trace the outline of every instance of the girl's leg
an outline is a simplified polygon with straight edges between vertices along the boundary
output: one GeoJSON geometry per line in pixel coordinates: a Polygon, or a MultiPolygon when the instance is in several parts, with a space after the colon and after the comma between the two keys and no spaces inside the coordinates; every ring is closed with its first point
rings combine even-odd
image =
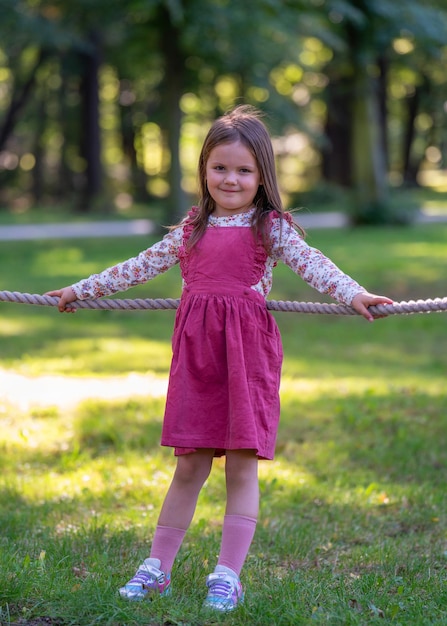
{"type": "Polygon", "coordinates": [[[226,465],[225,469],[227,494],[226,515],[241,515],[257,519],[259,507],[258,461],[257,457],[254,450],[235,450],[226,452],[226,465]]]}
{"type": "Polygon", "coordinates": [[[158,559],[160,563],[159,569],[168,573],[172,568],[174,560],[183,540],[185,534],[192,520],[200,491],[210,472],[214,453],[214,449],[201,449],[194,453],[178,457],[176,470],[161,510],[151,549],[150,558],[158,559]]]}
{"type": "Polygon", "coordinates": [[[165,595],[170,592],[170,573],[173,563],[194,513],[199,493],[211,469],[214,451],[204,449],[191,454],[178,457],[176,470],[162,508],[153,541],[150,556],[141,564],[133,578],[119,590],[121,596],[129,600],[138,601],[152,595],[165,595]]]}
{"type": "Polygon", "coordinates": [[[226,451],[226,475],[227,497],[226,511],[223,526],[221,548],[215,572],[207,577],[208,594],[205,603],[205,607],[224,612],[233,610],[242,601],[244,596],[242,586],[239,579],[240,572],[244,563],[253,538],[256,526],[259,504],[258,469],[258,460],[253,450],[226,451]]]}
{"type": "Polygon", "coordinates": [[[227,567],[239,576],[241,570],[251,544],[256,527],[259,505],[258,464],[258,459],[253,450],[226,451],[226,474],[227,502],[222,534],[222,541],[217,570],[225,571],[227,567]]]}

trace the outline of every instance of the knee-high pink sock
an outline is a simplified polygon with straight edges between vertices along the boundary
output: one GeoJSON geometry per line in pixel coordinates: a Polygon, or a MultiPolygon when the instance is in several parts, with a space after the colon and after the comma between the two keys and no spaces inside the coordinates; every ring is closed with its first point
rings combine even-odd
{"type": "Polygon", "coordinates": [[[150,554],[150,558],[154,558],[160,560],[161,564],[160,569],[166,573],[171,571],[174,561],[185,535],[186,531],[187,530],[170,527],[158,525],[156,528],[153,540],[150,554]]]}
{"type": "Polygon", "coordinates": [[[256,527],[257,519],[240,515],[225,515],[223,524],[221,550],[218,560],[218,566],[223,566],[229,568],[239,576],[252,542],[256,527]]]}

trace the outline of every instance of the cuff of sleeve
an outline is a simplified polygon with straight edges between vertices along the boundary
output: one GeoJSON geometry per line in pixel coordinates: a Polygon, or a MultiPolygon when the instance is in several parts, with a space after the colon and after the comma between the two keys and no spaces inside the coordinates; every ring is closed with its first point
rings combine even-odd
{"type": "Polygon", "coordinates": [[[78,282],[75,284],[71,285],[71,288],[74,293],[75,294],[77,299],[80,300],[86,299],[87,296],[84,296],[82,292],[82,290],[78,282]]]}
{"type": "Polygon", "coordinates": [[[357,289],[350,294],[348,299],[346,300],[346,304],[349,306],[351,306],[352,302],[356,295],[357,295],[361,293],[365,293],[368,291],[364,288],[361,287],[357,289]]]}

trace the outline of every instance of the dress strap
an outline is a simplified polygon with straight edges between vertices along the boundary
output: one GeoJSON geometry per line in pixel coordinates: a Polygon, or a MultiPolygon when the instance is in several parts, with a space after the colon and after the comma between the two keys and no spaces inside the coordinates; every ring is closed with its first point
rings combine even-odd
{"type": "Polygon", "coordinates": [[[188,212],[182,226],[183,230],[182,243],[179,249],[178,253],[180,264],[181,272],[184,279],[188,271],[189,259],[189,255],[187,249],[187,245],[193,231],[194,227],[194,222],[199,212],[199,206],[192,206],[188,212]]]}
{"type": "Polygon", "coordinates": [[[272,224],[274,218],[275,219],[281,219],[281,218],[285,219],[288,224],[293,225],[294,223],[293,217],[290,211],[285,211],[281,213],[280,213],[276,210],[274,210],[270,212],[269,216],[270,224],[272,224]]]}

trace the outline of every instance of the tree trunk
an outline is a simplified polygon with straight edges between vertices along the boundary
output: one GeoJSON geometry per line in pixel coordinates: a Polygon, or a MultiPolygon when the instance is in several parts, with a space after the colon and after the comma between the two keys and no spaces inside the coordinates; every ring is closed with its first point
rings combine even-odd
{"type": "Polygon", "coordinates": [[[129,190],[133,197],[138,202],[148,202],[149,196],[146,186],[147,178],[146,174],[139,166],[137,160],[137,153],[135,147],[135,131],[132,120],[132,106],[128,106],[120,105],[120,119],[121,129],[122,147],[129,169],[130,175],[129,186],[129,190]]]}
{"type": "Polygon", "coordinates": [[[322,175],[327,182],[347,187],[351,186],[351,134],[350,119],[351,97],[350,81],[346,79],[331,78],[326,90],[327,100],[327,115],[325,125],[325,132],[326,144],[322,151],[323,162],[322,167],[322,175]]]}
{"type": "Polygon", "coordinates": [[[406,99],[407,109],[407,115],[404,135],[403,150],[403,177],[404,183],[410,186],[417,186],[417,175],[422,157],[417,157],[413,152],[413,147],[416,134],[415,129],[415,121],[420,109],[422,99],[429,96],[430,88],[429,81],[424,77],[423,81],[421,85],[416,86],[414,94],[406,99]]]}
{"type": "Polygon", "coordinates": [[[388,199],[385,157],[382,142],[379,112],[375,81],[358,68],[355,78],[355,87],[353,95],[352,120],[352,163],[353,185],[353,222],[357,224],[374,224],[389,222],[387,203],[388,199]]]}
{"type": "Polygon", "coordinates": [[[176,223],[185,212],[187,207],[186,196],[181,184],[182,174],[180,159],[180,142],[182,118],[182,113],[180,107],[180,100],[183,93],[185,65],[185,59],[179,44],[181,34],[179,29],[172,23],[169,13],[163,8],[162,20],[163,30],[161,37],[161,43],[165,64],[165,78],[162,87],[162,106],[164,110],[165,127],[167,135],[167,143],[171,159],[168,180],[170,191],[168,199],[169,205],[167,211],[167,218],[170,223],[176,223]]]}
{"type": "Polygon", "coordinates": [[[32,194],[34,204],[39,205],[41,202],[44,195],[45,186],[44,182],[45,176],[44,160],[45,156],[42,143],[42,138],[44,134],[47,120],[46,113],[45,96],[42,96],[37,106],[38,116],[36,123],[34,146],[33,151],[35,159],[35,165],[31,172],[32,180],[32,194]]]}
{"type": "Polygon", "coordinates": [[[57,122],[61,130],[61,136],[62,140],[60,148],[60,153],[55,184],[55,196],[58,201],[67,201],[67,198],[71,198],[75,189],[75,181],[73,173],[70,168],[68,162],[68,154],[70,145],[74,144],[78,134],[78,130],[77,126],[73,130],[73,117],[72,112],[67,104],[68,90],[68,84],[71,76],[70,63],[75,53],[69,52],[60,54],[60,71],[61,83],[57,94],[59,105],[57,117],[57,122]]]}
{"type": "Polygon", "coordinates": [[[102,189],[101,143],[99,120],[99,77],[100,59],[98,34],[94,32],[89,36],[92,49],[91,53],[80,53],[83,72],[80,89],[82,102],[81,107],[81,153],[86,163],[84,182],[78,209],[83,212],[88,212],[99,195],[102,189]]]}
{"type": "Polygon", "coordinates": [[[37,71],[39,68],[49,55],[48,51],[41,49],[34,66],[30,73],[28,78],[21,87],[16,87],[15,92],[12,97],[9,108],[5,116],[4,121],[0,129],[0,151],[4,149],[6,143],[9,137],[12,133],[20,113],[30,97],[36,81],[37,71]]]}
{"type": "Polygon", "coordinates": [[[387,91],[388,75],[388,60],[385,55],[380,55],[377,61],[377,64],[380,71],[377,84],[378,109],[379,113],[380,137],[384,157],[386,172],[389,168],[389,152],[388,129],[387,91]]]}

